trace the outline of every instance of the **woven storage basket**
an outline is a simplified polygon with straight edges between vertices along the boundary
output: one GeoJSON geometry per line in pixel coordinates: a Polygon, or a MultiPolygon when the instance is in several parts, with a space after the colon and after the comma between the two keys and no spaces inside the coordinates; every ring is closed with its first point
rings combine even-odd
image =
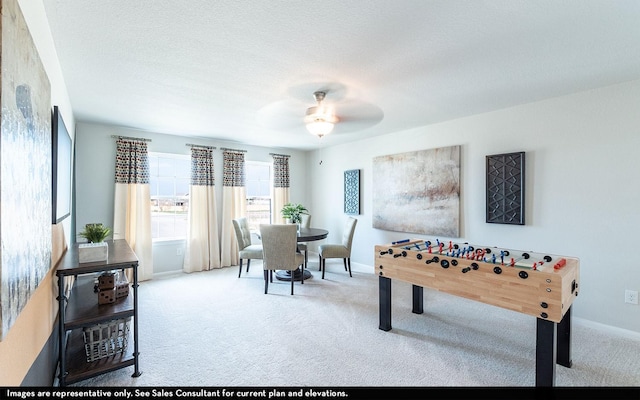
{"type": "Polygon", "coordinates": [[[117,319],[105,323],[83,328],[84,339],[87,362],[91,362],[100,359],[124,352],[126,348],[129,334],[131,316],[124,319],[117,319]]]}

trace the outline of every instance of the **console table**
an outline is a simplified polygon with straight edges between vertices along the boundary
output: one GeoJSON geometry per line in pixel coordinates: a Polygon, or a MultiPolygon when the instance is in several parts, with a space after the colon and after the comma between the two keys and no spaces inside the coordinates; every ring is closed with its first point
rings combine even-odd
{"type": "Polygon", "coordinates": [[[125,239],[107,241],[108,247],[108,260],[102,261],[79,263],[78,244],[70,246],[57,265],[59,314],[59,385],[63,386],[111,371],[130,366],[134,366],[133,378],[141,375],[139,367],[138,332],[138,258],[125,239]],[[122,352],[89,362],[85,350],[83,329],[114,320],[132,318],[132,328],[128,331],[127,344],[122,352]],[[110,304],[98,304],[98,294],[94,291],[94,283],[98,273],[113,270],[127,271],[131,270],[133,277],[131,284],[132,293],[110,304]],[[65,287],[66,278],[73,278],[73,282],[67,298],[65,287]]]}

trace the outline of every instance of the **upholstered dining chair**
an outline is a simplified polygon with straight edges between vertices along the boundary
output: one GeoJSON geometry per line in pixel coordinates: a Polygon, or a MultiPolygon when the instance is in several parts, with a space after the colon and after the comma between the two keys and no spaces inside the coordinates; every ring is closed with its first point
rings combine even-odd
{"type": "MultiPolygon", "coordinates": [[[[268,294],[268,285],[270,281],[273,282],[273,270],[286,270],[291,271],[291,295],[294,295],[294,282],[293,271],[302,266],[302,276],[304,276],[304,256],[297,251],[297,226],[294,224],[261,224],[260,229],[263,251],[263,258],[264,278],[265,282],[264,293],[268,294]]],[[[301,279],[301,284],[304,284],[304,279],[301,279]]]]}
{"type": "MultiPolygon", "coordinates": [[[[307,252],[308,248],[308,244],[305,242],[299,242],[298,245],[298,251],[302,253],[304,253],[304,258],[305,268],[309,267],[308,266],[308,254],[307,252]]],[[[310,226],[311,215],[307,214],[302,214],[301,217],[301,221],[300,226],[303,228],[309,228],[310,226]]]]}
{"type": "Polygon", "coordinates": [[[352,277],[350,259],[351,250],[353,238],[357,221],[354,217],[349,217],[346,222],[343,230],[342,243],[340,244],[323,244],[319,246],[319,262],[322,273],[322,280],[325,276],[325,266],[327,258],[342,258],[346,272],[348,270],[350,277],[352,277]]]}
{"type": "Polygon", "coordinates": [[[240,278],[243,266],[243,259],[247,261],[247,265],[246,272],[249,273],[250,263],[252,259],[263,259],[263,252],[262,245],[252,243],[251,233],[249,227],[246,217],[242,217],[237,219],[232,220],[238,245],[239,257],[239,273],[238,277],[240,278]]]}

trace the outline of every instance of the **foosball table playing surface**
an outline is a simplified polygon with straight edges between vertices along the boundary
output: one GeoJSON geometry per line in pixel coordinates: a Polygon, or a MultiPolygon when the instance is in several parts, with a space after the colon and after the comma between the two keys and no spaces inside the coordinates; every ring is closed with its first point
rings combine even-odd
{"type": "Polygon", "coordinates": [[[579,258],[534,252],[473,245],[448,241],[413,239],[407,239],[384,245],[375,245],[375,273],[379,276],[379,330],[391,331],[391,281],[396,280],[412,283],[413,313],[423,314],[423,288],[426,287],[458,296],[530,315],[536,317],[536,386],[555,386],[555,363],[571,368],[571,307],[578,294],[579,278],[579,258]]]}

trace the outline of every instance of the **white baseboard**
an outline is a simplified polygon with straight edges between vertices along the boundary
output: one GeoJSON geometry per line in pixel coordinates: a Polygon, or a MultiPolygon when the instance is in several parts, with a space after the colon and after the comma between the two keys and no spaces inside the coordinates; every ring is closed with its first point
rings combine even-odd
{"type": "Polygon", "coordinates": [[[640,332],[637,332],[600,323],[585,319],[581,318],[572,317],[572,322],[574,325],[578,325],[598,330],[615,336],[619,336],[631,339],[640,340],[640,332]]]}

